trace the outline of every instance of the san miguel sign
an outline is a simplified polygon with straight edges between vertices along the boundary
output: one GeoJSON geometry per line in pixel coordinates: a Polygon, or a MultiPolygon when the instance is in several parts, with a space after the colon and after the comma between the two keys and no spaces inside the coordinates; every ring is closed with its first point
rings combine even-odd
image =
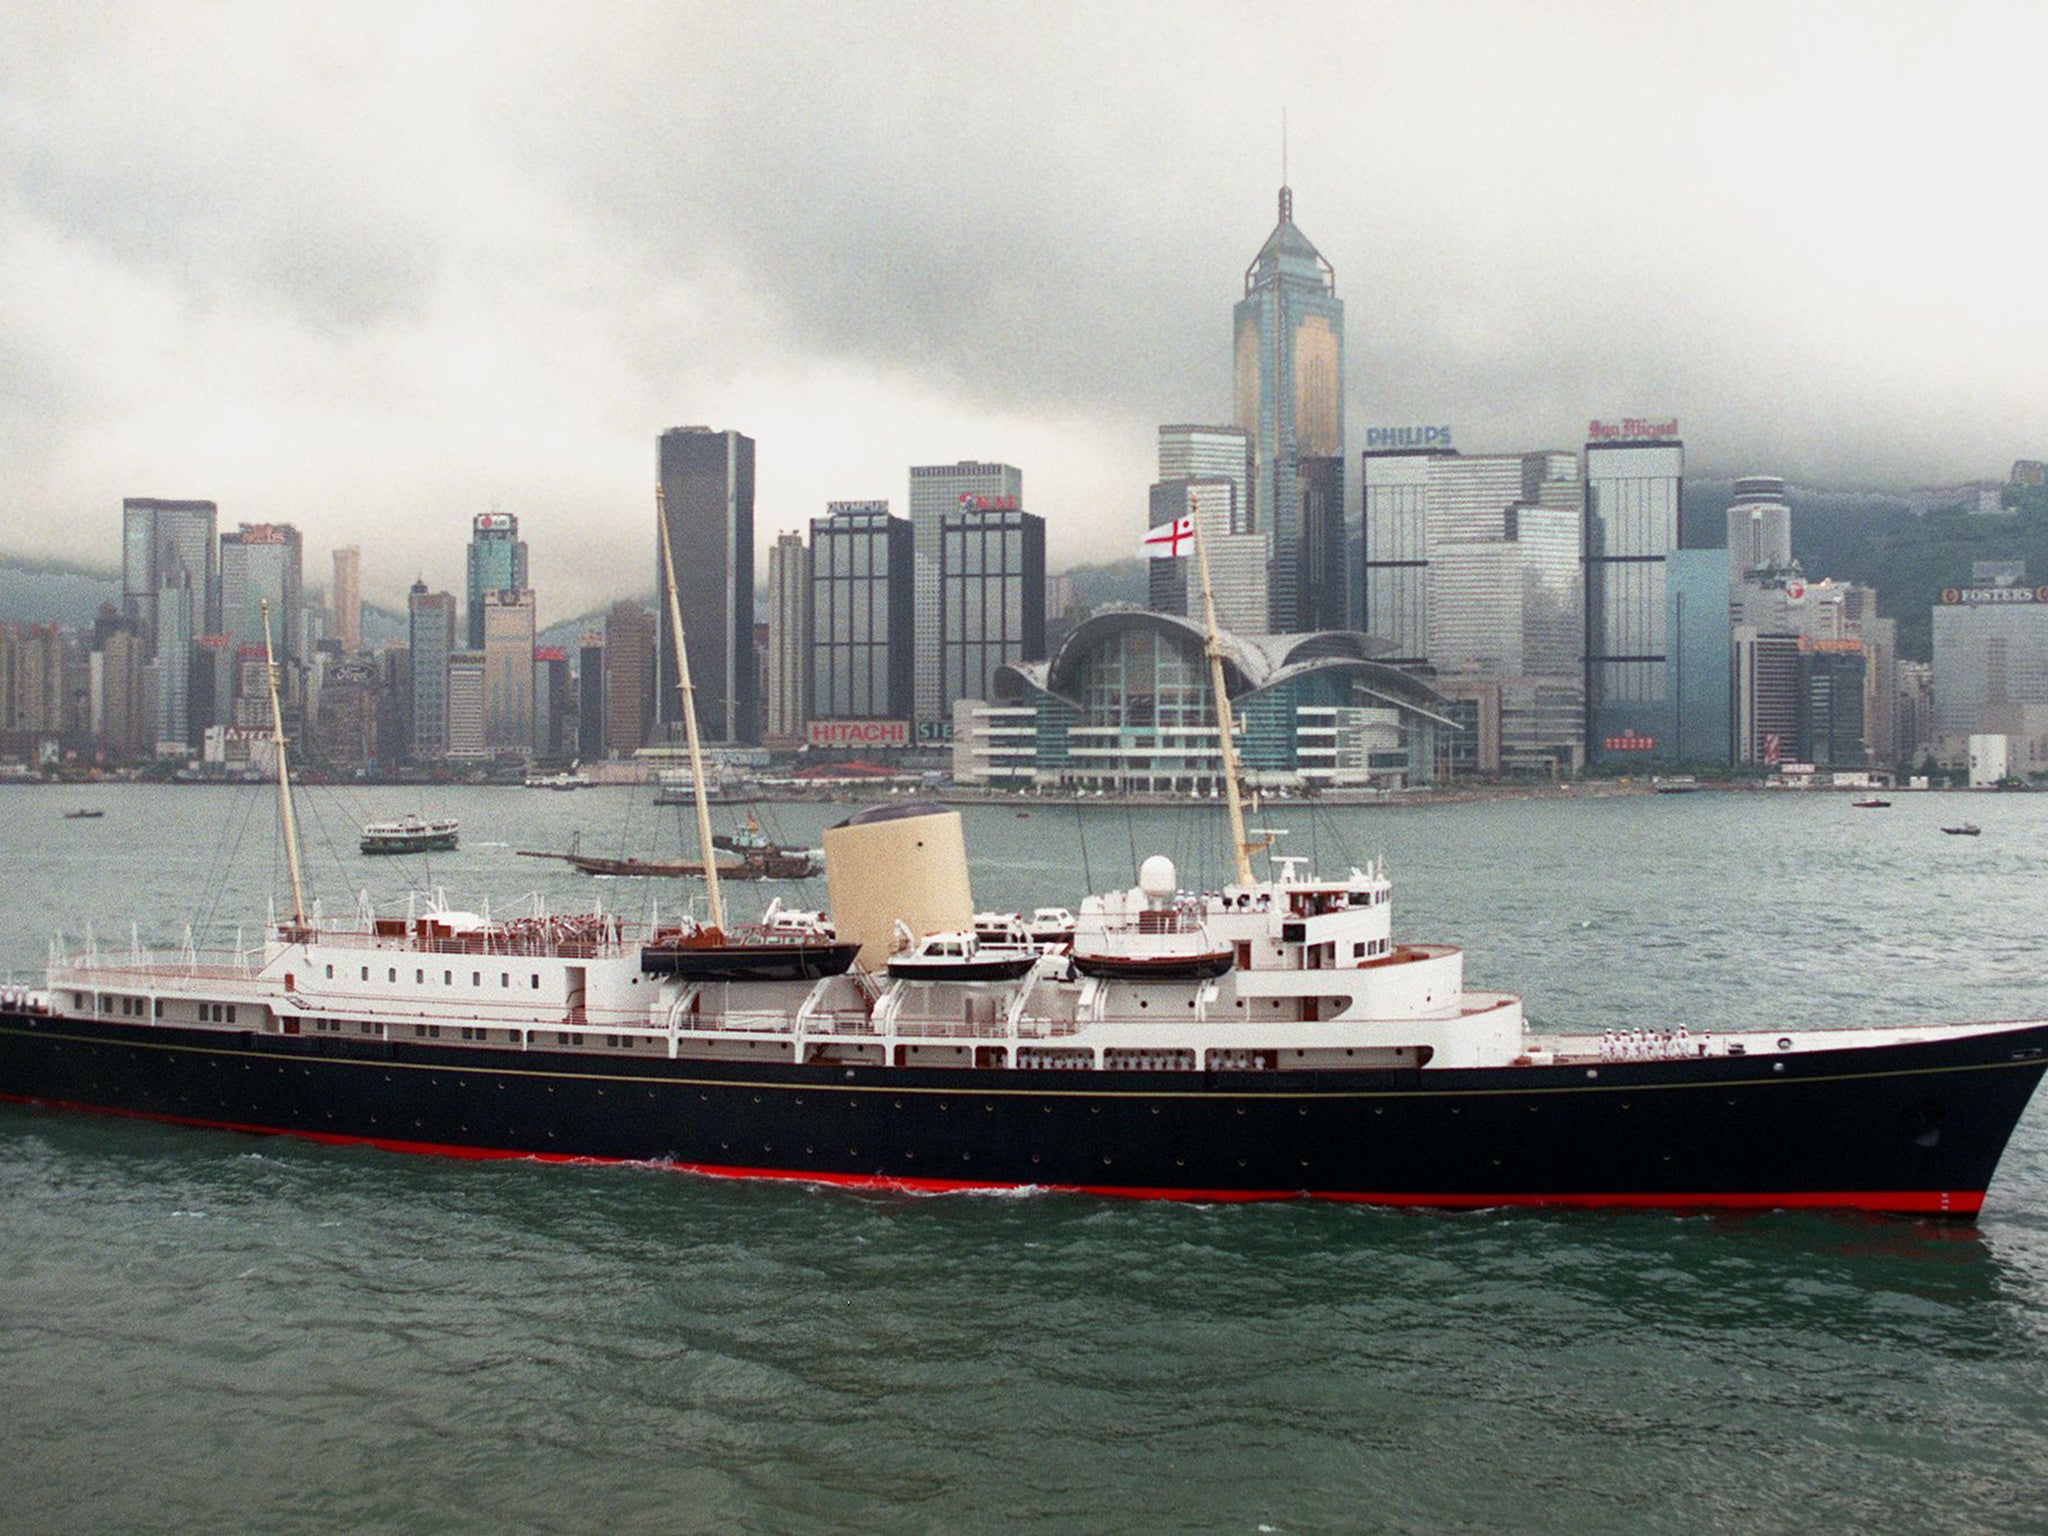
{"type": "Polygon", "coordinates": [[[1633,442],[1672,441],[1678,438],[1678,422],[1676,418],[1660,420],[1629,418],[1616,422],[1590,420],[1587,430],[1588,444],[1633,442]]]}

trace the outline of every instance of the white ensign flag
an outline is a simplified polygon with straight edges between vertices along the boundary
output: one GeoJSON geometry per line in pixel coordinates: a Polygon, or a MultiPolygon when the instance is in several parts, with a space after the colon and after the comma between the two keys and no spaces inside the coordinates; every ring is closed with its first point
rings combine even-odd
{"type": "Polygon", "coordinates": [[[1192,514],[1168,524],[1159,525],[1148,532],[1141,545],[1141,553],[1150,559],[1174,558],[1191,552],[1194,535],[1194,520],[1192,514]]]}

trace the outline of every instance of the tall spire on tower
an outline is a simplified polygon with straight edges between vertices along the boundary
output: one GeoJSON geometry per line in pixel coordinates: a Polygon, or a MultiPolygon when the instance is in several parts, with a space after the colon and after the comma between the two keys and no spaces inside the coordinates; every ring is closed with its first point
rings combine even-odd
{"type": "Polygon", "coordinates": [[[1285,224],[1292,221],[1292,195],[1288,180],[1288,155],[1286,109],[1283,105],[1282,112],[1282,171],[1278,205],[1278,223],[1285,224]]]}

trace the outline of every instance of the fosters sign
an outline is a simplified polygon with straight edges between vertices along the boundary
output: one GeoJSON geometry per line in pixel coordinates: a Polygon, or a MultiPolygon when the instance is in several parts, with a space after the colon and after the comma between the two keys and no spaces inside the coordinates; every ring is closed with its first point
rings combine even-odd
{"type": "Polygon", "coordinates": [[[811,721],[808,727],[808,741],[811,746],[825,748],[848,747],[904,747],[910,744],[910,726],[908,721],[881,719],[826,719],[811,721]]]}
{"type": "Polygon", "coordinates": [[[1963,588],[1951,587],[1944,589],[1941,600],[1944,605],[1972,605],[2048,603],[2048,585],[2036,586],[1999,586],[1963,588]]]}

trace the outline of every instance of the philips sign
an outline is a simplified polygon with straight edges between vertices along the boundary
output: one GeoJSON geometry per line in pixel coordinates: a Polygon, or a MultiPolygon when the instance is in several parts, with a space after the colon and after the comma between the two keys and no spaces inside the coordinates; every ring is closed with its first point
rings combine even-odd
{"type": "Polygon", "coordinates": [[[1448,426],[1411,426],[1407,427],[1368,427],[1366,450],[1433,449],[1449,450],[1453,445],[1452,429],[1448,426]]]}

